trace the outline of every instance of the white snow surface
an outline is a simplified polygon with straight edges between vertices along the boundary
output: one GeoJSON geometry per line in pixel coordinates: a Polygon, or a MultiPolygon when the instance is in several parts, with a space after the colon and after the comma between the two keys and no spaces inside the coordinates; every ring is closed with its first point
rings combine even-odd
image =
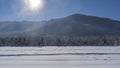
{"type": "Polygon", "coordinates": [[[120,68],[120,47],[92,47],[88,46],[90,47],[0,47],[0,68],[120,68]]]}

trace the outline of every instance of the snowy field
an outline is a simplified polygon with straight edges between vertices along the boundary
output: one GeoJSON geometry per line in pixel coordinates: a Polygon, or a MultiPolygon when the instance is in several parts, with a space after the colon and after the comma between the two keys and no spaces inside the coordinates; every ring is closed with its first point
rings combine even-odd
{"type": "Polygon", "coordinates": [[[36,47],[0,47],[0,68],[120,68],[120,47],[38,47],[40,48],[36,47]]]}

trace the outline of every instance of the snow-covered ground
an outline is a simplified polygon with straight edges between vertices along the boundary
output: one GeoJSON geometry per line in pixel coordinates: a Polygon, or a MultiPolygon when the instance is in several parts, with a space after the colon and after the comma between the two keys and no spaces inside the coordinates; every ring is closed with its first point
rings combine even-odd
{"type": "Polygon", "coordinates": [[[120,47],[0,47],[0,68],[120,68],[120,47]]]}

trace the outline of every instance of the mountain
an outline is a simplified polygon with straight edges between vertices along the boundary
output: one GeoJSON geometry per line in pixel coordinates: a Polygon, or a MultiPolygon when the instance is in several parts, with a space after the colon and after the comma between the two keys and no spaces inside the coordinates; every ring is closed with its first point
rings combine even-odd
{"type": "Polygon", "coordinates": [[[24,21],[19,22],[17,21],[10,21],[12,22],[8,21],[4,21],[6,22],[0,22],[0,37],[2,37],[6,36],[4,37],[8,36],[12,36],[25,35],[29,35],[27,34],[31,35],[34,34],[36,30],[40,30],[45,23],[45,21],[38,22],[24,21]]]}
{"type": "Polygon", "coordinates": [[[47,22],[47,23],[43,29],[44,29],[44,32],[42,32],[48,35],[54,35],[61,36],[59,35],[64,36],[83,36],[98,35],[120,35],[120,21],[117,21],[106,18],[102,18],[93,16],[89,16],[80,14],[74,14],[63,18],[55,19],[47,22]]]}
{"type": "Polygon", "coordinates": [[[56,36],[83,36],[100,35],[120,35],[120,21],[112,20],[113,19],[104,18],[93,16],[84,15],[80,14],[74,14],[63,18],[53,19],[49,21],[33,22],[29,21],[15,22],[17,21],[11,22],[0,22],[0,36],[9,36],[22,35],[26,34],[24,35],[34,35],[41,36],[39,35],[56,36]]]}

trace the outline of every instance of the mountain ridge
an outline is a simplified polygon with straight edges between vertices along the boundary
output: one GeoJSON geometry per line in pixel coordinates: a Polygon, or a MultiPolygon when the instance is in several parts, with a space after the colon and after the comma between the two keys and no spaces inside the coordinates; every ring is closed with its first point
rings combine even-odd
{"type": "Polygon", "coordinates": [[[18,23],[17,21],[9,22],[11,23],[7,22],[1,22],[0,25],[0,36],[14,36],[19,34],[22,35],[22,34],[29,35],[35,35],[40,36],[38,35],[51,36],[89,36],[93,35],[91,36],[100,35],[120,35],[120,21],[113,20],[108,18],[103,18],[94,16],[90,16],[81,14],[73,14],[71,15],[66,17],[54,19],[47,21],[33,22],[35,21],[22,21],[18,23]]]}
{"type": "Polygon", "coordinates": [[[120,21],[117,21],[106,18],[102,18],[93,16],[90,16],[78,14],[74,14],[66,17],[53,20],[52,20],[48,22],[52,22],[52,24],[48,24],[48,27],[47,25],[44,31],[48,32],[48,34],[52,34],[52,35],[56,33],[53,32],[59,32],[56,34],[62,35],[62,34],[65,35],[70,35],[70,33],[72,37],[73,33],[76,34],[73,36],[77,36],[90,35],[116,35],[114,34],[119,35],[120,33],[118,30],[120,29],[120,21]],[[71,33],[70,31],[71,29],[71,33]],[[49,28],[50,27],[52,28],[49,28]],[[49,29],[46,29],[47,28],[49,29]],[[113,31],[115,32],[112,32],[113,31]]]}

